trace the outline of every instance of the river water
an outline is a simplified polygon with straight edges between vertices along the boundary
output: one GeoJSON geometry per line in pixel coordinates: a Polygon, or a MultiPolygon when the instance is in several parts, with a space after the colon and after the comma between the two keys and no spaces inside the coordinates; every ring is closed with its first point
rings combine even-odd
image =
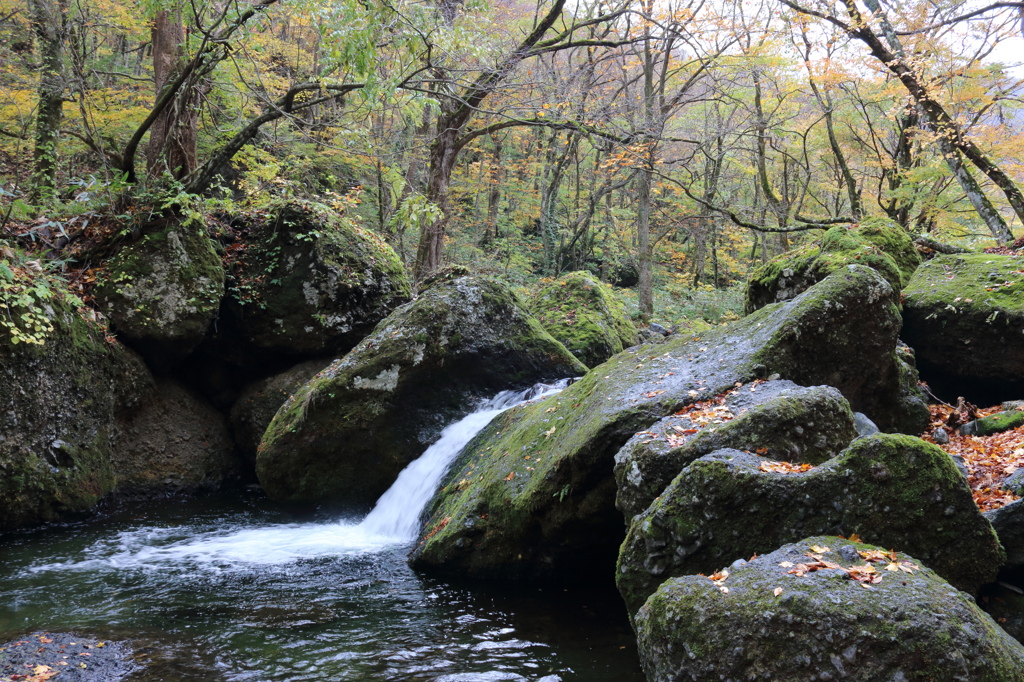
{"type": "Polygon", "coordinates": [[[566,589],[547,586],[491,587],[456,585],[413,573],[404,561],[417,530],[416,519],[451,459],[492,417],[524,397],[502,394],[462,421],[447,428],[440,441],[411,466],[366,519],[301,518],[271,503],[256,489],[183,500],[165,500],[110,513],[100,520],[7,534],[0,543],[0,643],[36,630],[69,631],[105,639],[131,639],[142,665],[132,680],[290,681],[311,680],[399,680],[445,682],[555,681],[640,682],[643,678],[622,603],[609,585],[566,589]]]}

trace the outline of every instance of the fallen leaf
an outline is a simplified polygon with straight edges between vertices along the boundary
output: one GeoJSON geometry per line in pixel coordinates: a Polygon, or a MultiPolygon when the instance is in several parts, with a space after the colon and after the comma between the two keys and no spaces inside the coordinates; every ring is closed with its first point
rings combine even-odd
{"type": "Polygon", "coordinates": [[[813,552],[821,554],[829,552],[831,550],[827,547],[823,547],[816,545],[812,545],[810,548],[813,552]]]}
{"type": "Polygon", "coordinates": [[[780,596],[783,592],[783,588],[779,587],[778,587],[773,590],[773,595],[776,597],[780,596]]]}
{"type": "Polygon", "coordinates": [[[511,481],[515,476],[515,471],[511,471],[505,478],[504,480],[507,481],[511,481]]]}

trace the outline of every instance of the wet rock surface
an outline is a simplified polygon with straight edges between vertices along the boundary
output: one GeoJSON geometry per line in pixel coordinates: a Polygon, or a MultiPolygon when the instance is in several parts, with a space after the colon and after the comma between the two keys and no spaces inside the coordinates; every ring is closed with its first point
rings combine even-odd
{"type": "Polygon", "coordinates": [[[995,577],[1006,556],[989,521],[978,511],[967,483],[948,455],[934,445],[909,436],[881,434],[857,439],[842,454],[808,471],[775,470],[765,458],[735,450],[721,450],[699,459],[682,471],[648,510],[634,518],[620,552],[616,581],[631,614],[665,579],[681,575],[711,572],[735,559],[766,552],[802,537],[823,533],[861,536],[865,541],[909,551],[958,588],[973,593],[995,577]]]}
{"type": "Polygon", "coordinates": [[[789,302],[769,307],[699,338],[676,335],[658,344],[646,344],[620,353],[547,402],[512,409],[491,423],[463,452],[434,500],[412,559],[414,566],[446,575],[522,579],[546,577],[568,579],[579,569],[603,561],[611,565],[623,535],[622,516],[615,508],[614,455],[631,437],[691,403],[706,400],[744,383],[776,373],[800,385],[833,385],[857,408],[888,428],[908,419],[895,411],[899,390],[895,353],[899,316],[893,289],[871,269],[851,265],[789,302]]]}
{"type": "Polygon", "coordinates": [[[51,679],[75,682],[116,682],[124,679],[138,667],[130,660],[131,650],[127,644],[108,640],[99,640],[67,633],[36,632],[0,645],[0,682],[15,682],[19,680],[44,680],[51,679]]]}
{"type": "Polygon", "coordinates": [[[418,456],[455,417],[467,414],[477,400],[513,386],[526,387],[538,381],[582,375],[587,369],[542,328],[508,287],[485,278],[464,276],[436,282],[411,303],[399,308],[347,355],[335,361],[290,397],[277,413],[263,437],[257,459],[259,481],[273,498],[288,501],[329,501],[340,504],[369,506],[389,487],[403,467],[418,456]]]}
{"type": "Polygon", "coordinates": [[[746,679],[802,680],[960,680],[1000,682],[1024,678],[1024,647],[1001,630],[966,594],[955,589],[912,555],[897,553],[871,565],[881,581],[869,584],[851,578],[851,571],[869,563],[860,552],[889,554],[885,548],[850,542],[837,537],[821,536],[790,544],[730,569],[728,577],[715,583],[707,577],[693,575],[667,580],[637,612],[636,623],[641,661],[650,681],[746,679]],[[801,572],[799,566],[826,562],[832,566],[801,572]]]}

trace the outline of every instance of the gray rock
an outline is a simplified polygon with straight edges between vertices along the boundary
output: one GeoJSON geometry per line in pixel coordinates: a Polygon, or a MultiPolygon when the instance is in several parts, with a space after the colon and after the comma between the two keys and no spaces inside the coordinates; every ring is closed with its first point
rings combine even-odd
{"type": "Polygon", "coordinates": [[[940,445],[944,445],[949,443],[949,436],[946,430],[941,427],[937,427],[934,431],[932,435],[935,442],[940,445]]]}
{"type": "Polygon", "coordinates": [[[1024,469],[1017,469],[1002,481],[1002,486],[1007,489],[1018,495],[1024,494],[1024,469]]]}
{"type": "Polygon", "coordinates": [[[483,278],[463,276],[435,282],[414,301],[397,309],[351,352],[332,363],[290,397],[278,411],[262,438],[257,461],[258,479],[272,498],[284,501],[323,502],[368,507],[390,486],[402,469],[425,449],[454,418],[467,414],[478,398],[518,385],[525,387],[542,380],[585,374],[586,368],[542,327],[508,286],[483,278]]]}
{"type": "Polygon", "coordinates": [[[457,460],[429,509],[422,531],[424,541],[413,550],[413,566],[451,576],[533,580],[543,576],[570,579],[580,570],[591,571],[598,562],[613,562],[622,538],[622,516],[615,510],[614,456],[631,437],[695,401],[710,399],[741,384],[775,375],[806,386],[825,384],[836,387],[851,404],[889,428],[912,421],[916,433],[923,425],[899,411],[901,390],[895,348],[900,319],[894,291],[875,271],[854,265],[830,277],[790,302],[768,307],[699,338],[671,336],[658,345],[646,344],[620,353],[547,402],[510,410],[486,427],[457,460]]]}
{"type": "Polygon", "coordinates": [[[858,436],[865,436],[872,435],[880,431],[873,421],[861,412],[856,412],[853,414],[854,418],[854,425],[858,436]]]}
{"type": "Polygon", "coordinates": [[[135,409],[141,397],[151,392],[153,378],[139,357],[117,341],[105,340],[104,328],[82,314],[58,291],[48,303],[52,328],[42,345],[15,343],[0,330],[0,516],[0,530],[58,519],[63,513],[87,511],[113,489],[117,476],[111,461],[112,434],[118,415],[135,409]]]}
{"type": "Polygon", "coordinates": [[[115,429],[111,457],[116,479],[115,489],[119,495],[142,496],[169,491],[187,491],[216,488],[239,470],[225,417],[192,391],[172,380],[159,379],[155,388],[134,410],[119,417],[115,429]]]}
{"type": "Polygon", "coordinates": [[[346,352],[373,330],[374,326],[411,295],[411,287],[401,261],[387,243],[373,232],[356,227],[324,205],[289,200],[239,218],[249,229],[244,256],[234,262],[228,274],[228,289],[214,339],[214,350],[233,364],[259,366],[269,358],[308,358],[346,352]]]}
{"type": "Polygon", "coordinates": [[[95,294],[97,302],[109,319],[120,338],[137,350],[155,367],[168,367],[193,351],[201,342],[218,311],[225,289],[225,269],[204,226],[172,224],[127,246],[115,254],[97,280],[95,294]]]}
{"type": "Polygon", "coordinates": [[[882,434],[856,439],[844,453],[805,473],[779,473],[762,469],[765,459],[735,450],[722,450],[703,457],[684,469],[651,507],[633,520],[620,552],[616,581],[631,614],[661,583],[672,576],[711,572],[736,557],[750,557],[804,536],[825,533],[848,535],[856,533],[869,542],[907,549],[960,589],[973,593],[983,584],[992,581],[1006,557],[990,524],[975,506],[970,489],[946,453],[935,446],[910,436],[882,434]]]}
{"type": "Polygon", "coordinates": [[[317,359],[297,364],[289,369],[246,386],[232,406],[230,413],[230,421],[239,455],[247,462],[254,471],[257,449],[265,431],[280,407],[293,394],[321,370],[329,364],[331,360],[317,359]]]}
{"type": "Polygon", "coordinates": [[[836,389],[825,386],[805,388],[784,379],[735,388],[720,399],[720,405],[695,412],[668,416],[631,438],[615,456],[616,505],[623,513],[627,522],[647,508],[681,470],[700,457],[722,448],[753,450],[775,459],[818,464],[843,450],[857,434],[849,404],[836,389]]]}
{"type": "Polygon", "coordinates": [[[1024,568],[1024,503],[1019,499],[1000,508],[985,512],[984,516],[989,520],[1006,552],[1006,563],[1009,568],[1024,568]]]}
{"type": "Polygon", "coordinates": [[[636,620],[640,658],[648,680],[654,682],[759,679],[784,680],[849,680],[863,682],[903,680],[963,680],[994,682],[1024,679],[1024,647],[1001,630],[966,594],[957,591],[912,555],[897,554],[897,563],[907,570],[886,571],[882,562],[874,564],[881,581],[866,588],[843,570],[865,565],[864,559],[850,560],[837,550],[848,546],[861,551],[879,551],[887,548],[852,543],[837,537],[820,536],[790,544],[747,563],[718,584],[702,576],[691,575],[667,580],[639,610],[636,620]],[[793,573],[797,565],[818,562],[817,558],[842,568],[793,573]],[[829,550],[814,552],[812,546],[829,550]]]}
{"type": "Polygon", "coordinates": [[[1024,299],[1016,291],[1021,287],[1020,260],[1015,256],[979,253],[937,256],[919,268],[903,292],[904,308],[903,338],[915,349],[921,362],[951,378],[961,380],[981,380],[1008,390],[1020,388],[1024,379],[1024,345],[1020,341],[1024,325],[1024,299]],[[990,273],[998,271],[998,281],[990,280],[990,273]]]}

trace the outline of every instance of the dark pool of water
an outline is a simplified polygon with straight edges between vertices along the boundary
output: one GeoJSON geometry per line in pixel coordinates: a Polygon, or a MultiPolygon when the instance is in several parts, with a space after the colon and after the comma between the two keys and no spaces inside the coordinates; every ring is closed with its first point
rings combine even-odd
{"type": "Polygon", "coordinates": [[[143,665],[131,680],[222,680],[227,681],[386,680],[454,682],[519,680],[641,682],[634,640],[616,593],[585,587],[576,592],[537,586],[510,591],[461,587],[415,574],[405,564],[406,547],[375,544],[352,533],[352,526],[328,520],[298,519],[268,503],[259,493],[248,492],[181,501],[164,501],[115,513],[97,521],[16,533],[0,538],[0,643],[36,630],[69,631],[101,638],[131,641],[143,665]]]}

